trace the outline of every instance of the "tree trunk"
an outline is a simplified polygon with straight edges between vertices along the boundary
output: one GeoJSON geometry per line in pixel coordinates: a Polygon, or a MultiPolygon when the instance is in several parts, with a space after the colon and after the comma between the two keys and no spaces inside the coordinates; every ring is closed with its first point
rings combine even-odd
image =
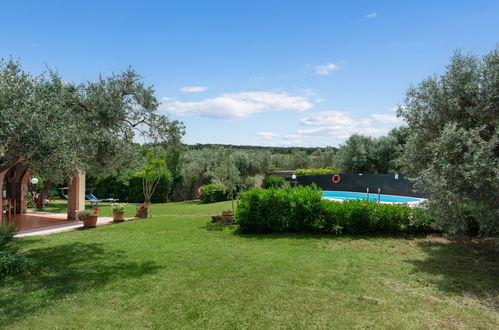
{"type": "Polygon", "coordinates": [[[40,192],[35,200],[35,202],[40,203],[42,203],[38,205],[41,205],[42,209],[44,206],[44,202],[47,195],[49,189],[53,184],[53,182],[49,180],[47,180],[42,188],[40,192]]]}

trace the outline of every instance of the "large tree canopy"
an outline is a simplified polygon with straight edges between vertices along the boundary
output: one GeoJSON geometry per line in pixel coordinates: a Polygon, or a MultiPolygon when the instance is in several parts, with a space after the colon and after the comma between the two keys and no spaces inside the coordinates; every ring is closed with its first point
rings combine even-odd
{"type": "Polygon", "coordinates": [[[336,154],[334,159],[335,165],[340,171],[350,173],[397,173],[401,171],[400,157],[401,157],[407,137],[407,127],[399,127],[391,130],[387,136],[383,136],[376,138],[355,134],[351,136],[345,143],[341,145],[336,154]]]}
{"type": "Polygon", "coordinates": [[[114,74],[107,78],[101,77],[95,82],[75,84],[64,81],[58,73],[50,70],[42,75],[34,76],[25,72],[19,63],[10,60],[0,62],[0,171],[19,162],[38,169],[45,177],[58,179],[63,175],[84,171],[95,173],[110,173],[120,166],[128,164],[134,154],[134,138],[138,135],[144,136],[147,141],[167,143],[180,140],[184,132],[183,123],[176,121],[171,121],[165,116],[156,113],[158,102],[151,87],[145,87],[139,75],[131,69],[119,74],[114,74]]]}
{"type": "Polygon", "coordinates": [[[430,77],[408,90],[404,107],[399,107],[398,114],[404,118],[409,126],[409,137],[405,152],[405,164],[410,174],[416,178],[417,187],[430,195],[429,203],[430,209],[443,230],[451,234],[464,234],[477,225],[481,235],[494,234],[498,228],[499,216],[498,211],[499,197],[499,47],[481,59],[472,55],[463,55],[457,51],[441,77],[430,77]]]}

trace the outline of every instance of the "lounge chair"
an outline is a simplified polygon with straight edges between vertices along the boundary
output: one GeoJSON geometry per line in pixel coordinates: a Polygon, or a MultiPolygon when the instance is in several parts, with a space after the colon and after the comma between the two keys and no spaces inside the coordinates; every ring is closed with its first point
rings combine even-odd
{"type": "Polygon", "coordinates": [[[96,197],[91,193],[87,194],[86,195],[87,200],[86,201],[91,203],[92,206],[94,203],[97,204],[100,202],[117,202],[120,200],[118,199],[110,198],[104,199],[100,199],[96,197]]]}

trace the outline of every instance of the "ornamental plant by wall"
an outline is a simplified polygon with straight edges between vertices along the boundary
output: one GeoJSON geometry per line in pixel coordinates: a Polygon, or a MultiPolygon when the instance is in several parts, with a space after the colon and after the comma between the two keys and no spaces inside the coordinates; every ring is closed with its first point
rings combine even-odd
{"type": "Polygon", "coordinates": [[[236,213],[236,219],[241,231],[245,233],[278,233],[291,232],[345,234],[382,234],[404,232],[418,232],[431,231],[433,221],[422,208],[411,208],[405,205],[380,204],[374,201],[356,200],[337,202],[322,199],[322,193],[316,186],[300,186],[295,188],[276,189],[272,188],[266,190],[254,189],[242,194],[236,213]]]}
{"type": "Polygon", "coordinates": [[[265,177],[262,183],[262,187],[263,189],[276,188],[282,185],[284,185],[285,178],[280,176],[275,176],[271,175],[265,177]]]}
{"type": "Polygon", "coordinates": [[[338,171],[332,168],[312,168],[308,169],[296,169],[293,173],[298,176],[311,175],[320,175],[333,174],[338,173],[338,171]]]}

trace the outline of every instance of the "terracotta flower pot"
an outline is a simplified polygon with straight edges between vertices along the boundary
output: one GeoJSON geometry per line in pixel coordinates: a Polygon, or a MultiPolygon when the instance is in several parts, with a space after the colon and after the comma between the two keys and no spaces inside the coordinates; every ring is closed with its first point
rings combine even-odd
{"type": "Polygon", "coordinates": [[[212,220],[213,223],[218,223],[222,221],[222,216],[220,215],[215,215],[211,216],[212,220]]]}
{"type": "Polygon", "coordinates": [[[125,211],[123,210],[119,211],[114,211],[112,212],[113,216],[113,221],[117,221],[118,222],[123,221],[125,220],[123,216],[123,215],[125,211]]]}
{"type": "Polygon", "coordinates": [[[234,212],[222,212],[222,223],[227,224],[233,224],[233,222],[234,212]]]}
{"type": "Polygon", "coordinates": [[[137,209],[137,213],[135,217],[142,218],[147,218],[148,216],[148,209],[139,209],[141,208],[137,209]]]}
{"type": "Polygon", "coordinates": [[[92,215],[88,217],[83,221],[83,226],[86,227],[96,227],[97,223],[98,215],[92,215]]]}

